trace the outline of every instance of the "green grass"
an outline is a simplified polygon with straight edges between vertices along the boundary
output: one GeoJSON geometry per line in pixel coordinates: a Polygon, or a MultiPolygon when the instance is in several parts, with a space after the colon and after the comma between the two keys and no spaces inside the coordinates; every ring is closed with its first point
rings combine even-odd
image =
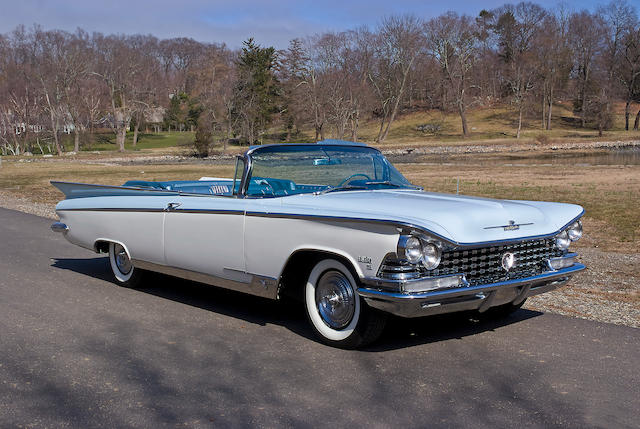
{"type": "MultiPolygon", "coordinates": [[[[193,143],[195,133],[187,131],[188,132],[163,132],[155,134],[149,133],[150,134],[139,133],[137,145],[133,147],[133,133],[128,131],[125,142],[125,150],[132,151],[137,151],[151,149],[187,148],[193,143]]],[[[81,146],[81,151],[118,151],[115,135],[112,133],[102,133],[95,136],[95,141],[89,144],[85,144],[81,146]]],[[[73,150],[73,140],[69,137],[65,142],[65,149],[68,151],[73,150]]]]}

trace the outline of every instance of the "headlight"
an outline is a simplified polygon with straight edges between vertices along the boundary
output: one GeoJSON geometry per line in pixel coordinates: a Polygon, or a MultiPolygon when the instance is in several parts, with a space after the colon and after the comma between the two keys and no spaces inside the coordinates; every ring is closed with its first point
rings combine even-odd
{"type": "Polygon", "coordinates": [[[425,243],[423,247],[423,263],[425,267],[429,270],[435,269],[439,264],[441,260],[441,252],[437,245],[433,243],[425,243]]]}
{"type": "Polygon", "coordinates": [[[441,248],[435,243],[426,241],[414,235],[401,235],[398,244],[398,248],[397,255],[401,258],[406,259],[409,263],[414,264],[422,263],[425,268],[429,270],[433,270],[440,264],[441,258],[441,248]]]}
{"type": "Polygon", "coordinates": [[[423,254],[423,250],[422,243],[418,237],[412,236],[401,236],[398,245],[400,252],[400,256],[404,256],[409,263],[415,264],[421,261],[423,254]]]}
{"type": "Polygon", "coordinates": [[[568,238],[572,241],[576,241],[580,239],[582,237],[583,233],[582,225],[581,221],[575,221],[567,230],[568,238]]]}
{"type": "Polygon", "coordinates": [[[556,236],[555,241],[556,245],[559,249],[564,250],[568,249],[569,245],[570,245],[571,241],[567,232],[568,231],[564,231],[562,232],[556,236]]]}

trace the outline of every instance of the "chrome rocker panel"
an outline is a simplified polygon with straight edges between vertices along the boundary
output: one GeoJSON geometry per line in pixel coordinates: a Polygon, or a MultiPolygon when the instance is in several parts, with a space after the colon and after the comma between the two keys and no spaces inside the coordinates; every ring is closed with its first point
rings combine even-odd
{"type": "Polygon", "coordinates": [[[402,293],[385,291],[368,287],[358,287],[358,292],[371,307],[403,317],[410,318],[470,310],[476,310],[483,312],[492,307],[509,303],[518,304],[528,297],[550,291],[567,283],[572,275],[586,269],[583,264],[577,263],[573,266],[555,271],[546,272],[537,276],[497,283],[450,289],[416,293],[402,293]]]}

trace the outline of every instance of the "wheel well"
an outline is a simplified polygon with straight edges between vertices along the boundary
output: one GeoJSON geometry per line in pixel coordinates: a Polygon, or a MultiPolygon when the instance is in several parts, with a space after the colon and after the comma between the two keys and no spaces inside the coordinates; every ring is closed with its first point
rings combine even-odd
{"type": "Polygon", "coordinates": [[[304,286],[311,270],[320,260],[331,258],[337,260],[349,269],[354,279],[358,280],[359,278],[351,262],[343,256],[330,252],[315,250],[300,250],[292,254],[286,264],[280,277],[278,296],[279,299],[288,298],[298,301],[304,301],[304,286]]]}
{"type": "Polygon", "coordinates": [[[109,251],[109,241],[101,240],[99,240],[94,243],[94,249],[96,253],[108,253],[109,251]]]}

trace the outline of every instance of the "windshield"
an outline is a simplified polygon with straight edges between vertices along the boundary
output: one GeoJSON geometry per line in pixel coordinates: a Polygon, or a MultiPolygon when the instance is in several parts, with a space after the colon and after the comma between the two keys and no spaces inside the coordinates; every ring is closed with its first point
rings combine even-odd
{"type": "Polygon", "coordinates": [[[361,189],[416,188],[377,150],[364,146],[312,145],[291,145],[267,146],[253,150],[250,154],[252,165],[246,193],[247,196],[283,196],[304,193],[321,193],[361,189]]]}

